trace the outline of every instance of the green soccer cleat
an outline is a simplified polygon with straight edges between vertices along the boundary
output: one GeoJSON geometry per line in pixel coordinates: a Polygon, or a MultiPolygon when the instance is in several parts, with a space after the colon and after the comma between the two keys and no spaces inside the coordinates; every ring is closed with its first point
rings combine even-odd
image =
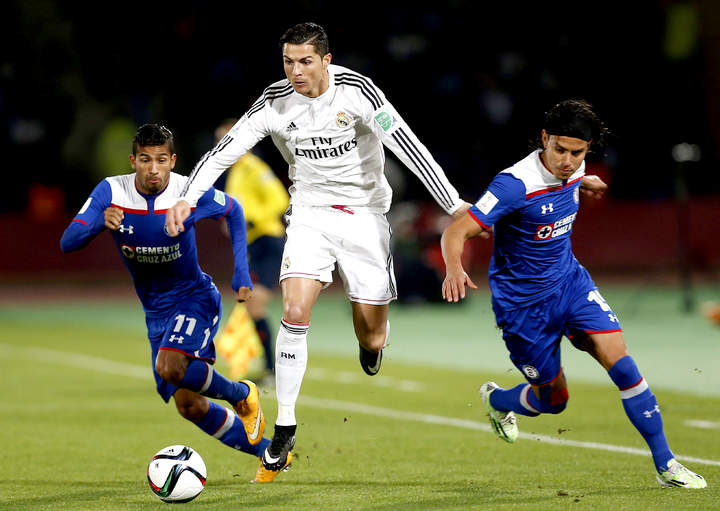
{"type": "Polygon", "coordinates": [[[672,458],[667,464],[668,468],[665,472],[659,472],[656,477],[661,486],[665,487],[704,488],[708,485],[702,476],[691,471],[672,458]]]}
{"type": "Polygon", "coordinates": [[[490,402],[490,394],[500,386],[493,382],[486,382],[480,387],[479,391],[483,402],[488,412],[489,419],[498,437],[509,443],[513,443],[517,440],[519,432],[517,424],[517,419],[513,411],[506,412],[502,412],[494,409],[490,402]]]}

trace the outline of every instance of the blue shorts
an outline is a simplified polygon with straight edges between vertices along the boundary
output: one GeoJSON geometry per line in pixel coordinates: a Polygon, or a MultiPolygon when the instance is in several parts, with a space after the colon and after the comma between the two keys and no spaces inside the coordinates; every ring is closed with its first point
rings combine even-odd
{"type": "Polygon", "coordinates": [[[211,289],[204,289],[185,298],[163,316],[146,316],[146,322],[151,349],[151,360],[157,391],[167,403],[178,387],[161,379],[155,368],[155,361],[159,350],[171,350],[183,353],[188,357],[205,360],[214,365],[216,356],[213,339],[217,331],[222,313],[221,296],[213,284],[211,289]]]}
{"type": "Polygon", "coordinates": [[[284,245],[284,238],[272,236],[261,236],[248,245],[249,267],[253,283],[258,283],[270,289],[276,288],[279,284],[279,277],[284,245]]]}
{"type": "Polygon", "coordinates": [[[542,385],[552,381],[559,373],[561,369],[560,341],[564,335],[570,338],[579,333],[608,333],[622,330],[617,317],[602,297],[584,266],[578,265],[576,269],[557,290],[544,299],[527,307],[505,311],[493,300],[492,305],[512,362],[524,375],[531,384],[542,385]]]}

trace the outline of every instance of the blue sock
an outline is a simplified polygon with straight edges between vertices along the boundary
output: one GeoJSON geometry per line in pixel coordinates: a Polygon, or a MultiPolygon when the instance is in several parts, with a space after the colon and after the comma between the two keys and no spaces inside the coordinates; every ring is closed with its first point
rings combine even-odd
{"type": "Polygon", "coordinates": [[[639,371],[633,359],[629,355],[618,360],[608,372],[611,379],[618,386],[625,411],[629,419],[644,438],[650,449],[657,470],[662,471],[667,470],[667,462],[675,457],[669,448],[663,429],[663,425],[659,407],[655,397],[639,371]]]}
{"type": "Polygon", "coordinates": [[[260,457],[270,442],[268,439],[264,438],[256,445],[252,446],[249,442],[242,422],[234,411],[225,408],[218,404],[213,402],[209,402],[210,406],[207,414],[199,420],[194,422],[198,427],[206,433],[216,438],[225,444],[234,449],[260,457]]]}
{"type": "Polygon", "coordinates": [[[185,375],[180,387],[188,389],[206,396],[225,400],[234,406],[238,402],[244,400],[247,396],[249,392],[249,387],[244,383],[231,381],[213,369],[211,365],[203,360],[195,359],[190,359],[185,375]]]}
{"type": "Polygon", "coordinates": [[[532,410],[527,401],[529,394],[533,394],[529,383],[524,383],[509,389],[505,389],[499,388],[493,391],[490,395],[490,404],[497,410],[503,412],[512,411],[519,414],[532,417],[540,415],[536,411],[532,410]]]}
{"type": "Polygon", "coordinates": [[[273,347],[272,337],[267,319],[263,317],[254,321],[256,329],[260,338],[265,354],[266,369],[270,371],[274,371],[274,365],[275,355],[273,347]]]}

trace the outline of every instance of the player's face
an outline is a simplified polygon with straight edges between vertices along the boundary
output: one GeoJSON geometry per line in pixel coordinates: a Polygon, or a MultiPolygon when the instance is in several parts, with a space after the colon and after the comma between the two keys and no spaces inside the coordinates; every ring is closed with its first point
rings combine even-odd
{"type": "Polygon", "coordinates": [[[136,172],[135,181],[137,188],[143,193],[150,195],[155,194],[163,190],[166,186],[169,180],[170,174],[175,165],[176,159],[176,154],[171,154],[167,143],[160,146],[139,146],[136,154],[130,155],[130,159],[132,167],[136,172]]]}
{"type": "Polygon", "coordinates": [[[560,179],[567,179],[579,168],[586,156],[591,142],[580,139],[571,137],[554,135],[548,135],[544,129],[542,132],[542,140],[544,148],[541,157],[545,165],[551,172],[554,176],[560,179]]]}
{"type": "Polygon", "coordinates": [[[283,58],[285,74],[296,92],[312,98],[320,96],[329,87],[329,78],[327,67],[331,60],[331,54],[319,55],[312,44],[294,44],[286,43],[283,47],[283,58]]]}

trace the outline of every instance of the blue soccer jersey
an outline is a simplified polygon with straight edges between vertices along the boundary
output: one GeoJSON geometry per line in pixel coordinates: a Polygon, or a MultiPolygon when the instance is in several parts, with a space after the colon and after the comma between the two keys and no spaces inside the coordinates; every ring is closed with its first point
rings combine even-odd
{"type": "Polygon", "coordinates": [[[201,198],[184,225],[186,230],[175,237],[170,237],[165,227],[165,213],[175,202],[188,178],[171,172],[168,187],[154,195],[146,195],[136,189],[134,173],[106,178],[97,186],[61,238],[61,249],[66,252],[77,250],[87,245],[96,235],[105,230],[104,211],[111,206],[122,209],[124,216],[120,228],[110,232],[123,260],[133,279],[136,291],[147,315],[163,315],[191,295],[205,290],[216,293],[211,278],[202,271],[198,263],[194,224],[200,218],[227,219],[235,259],[232,288],[252,287],[248,267],[244,217],[240,204],[224,193],[211,188],[201,198]]]}
{"type": "Polygon", "coordinates": [[[470,208],[469,213],[478,223],[487,229],[493,228],[494,238],[494,251],[489,270],[489,283],[494,299],[502,308],[511,309],[526,306],[541,300],[558,288],[568,276],[573,274],[578,264],[572,252],[570,237],[573,223],[577,214],[579,202],[579,188],[585,172],[584,162],[568,180],[557,179],[543,164],[538,150],[495,177],[479,200],[470,208]]]}

